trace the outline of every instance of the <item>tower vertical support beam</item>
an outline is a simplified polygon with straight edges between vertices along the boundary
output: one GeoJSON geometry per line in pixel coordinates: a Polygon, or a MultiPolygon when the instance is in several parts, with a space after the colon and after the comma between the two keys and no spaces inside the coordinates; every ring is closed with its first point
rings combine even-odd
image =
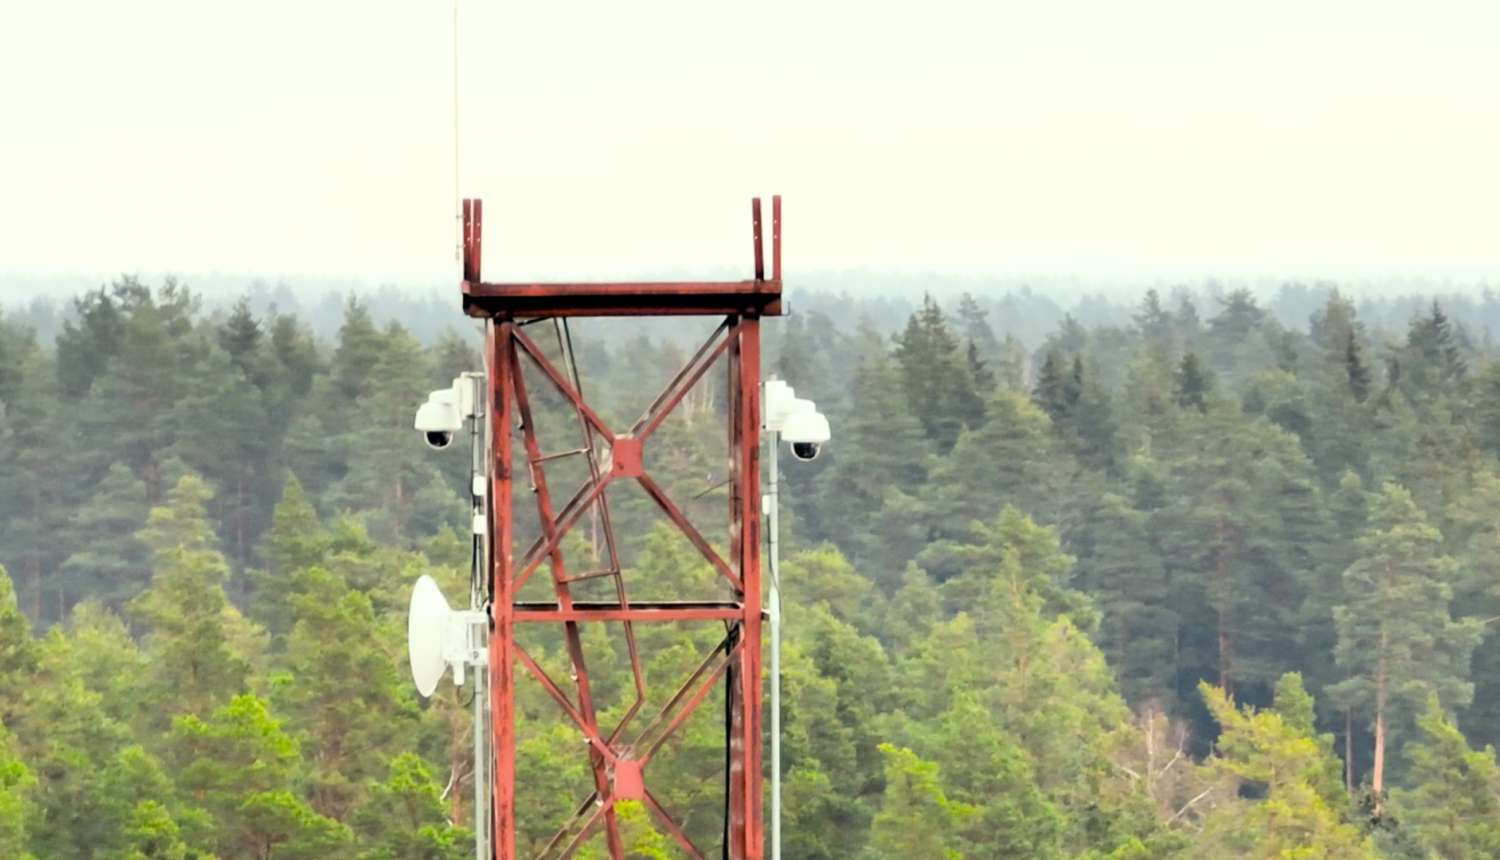
{"type": "Polygon", "coordinates": [[[730,681],[735,706],[730,714],[730,860],[761,860],[763,841],[761,782],[761,638],[760,491],[759,318],[749,317],[736,328],[729,351],[731,490],[731,551],[734,571],[743,581],[741,635],[743,644],[730,681]]]}
{"type": "Polygon", "coordinates": [[[511,347],[513,321],[493,321],[487,326],[486,353],[489,388],[492,398],[490,408],[491,464],[490,520],[491,547],[490,560],[491,626],[489,654],[491,721],[494,763],[493,802],[494,808],[493,849],[496,860],[516,860],[515,807],[515,751],[513,686],[514,642],[512,482],[513,373],[515,369],[511,347]]]}

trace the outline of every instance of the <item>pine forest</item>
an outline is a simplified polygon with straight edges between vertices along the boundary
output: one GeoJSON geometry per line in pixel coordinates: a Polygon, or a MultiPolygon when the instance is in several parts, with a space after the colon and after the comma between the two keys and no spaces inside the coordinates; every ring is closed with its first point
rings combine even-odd
{"type": "MultiPolygon", "coordinates": [[[[791,860],[1500,859],[1500,354],[1490,339],[1500,306],[1493,295],[1363,302],[1328,285],[1284,289],[1278,298],[1218,287],[1166,290],[1039,315],[1040,295],[923,295],[920,286],[901,298],[815,292],[765,327],[765,366],[829,414],[835,437],[816,461],[781,460],[785,856],[791,860]]],[[[451,597],[468,594],[471,556],[468,440],[432,452],[411,425],[428,392],[482,366],[479,329],[452,304],[391,311],[380,296],[348,297],[328,325],[262,301],[209,302],[186,284],[122,278],[61,305],[0,311],[0,860],[457,860],[474,856],[470,689],[445,680],[431,699],[416,693],[406,659],[406,608],[413,582],[429,573],[451,597]]],[[[518,846],[536,857],[590,788],[583,739],[538,684],[518,682],[518,846]]],[[[581,382],[611,418],[633,419],[698,345],[695,330],[582,321],[570,329],[581,382]]],[[[725,508],[721,377],[710,372],[654,436],[646,458],[689,518],[718,526],[725,508]]],[[[715,690],[650,771],[660,799],[701,845],[717,846],[724,787],[722,693],[715,690]]],[[[718,576],[637,490],[609,498],[627,582],[644,597],[682,595],[718,576]]],[[[647,678],[684,675],[723,635],[685,623],[652,626],[647,678]]],[[[600,713],[628,706],[630,675],[614,625],[584,627],[600,713]]],[[[632,858],[684,858],[638,802],[620,802],[617,814],[632,858]]],[[[548,632],[526,647],[555,678],[569,671],[561,637],[548,632]]],[[[583,560],[603,553],[597,530],[580,525],[562,551],[583,560]]],[[[575,856],[606,856],[598,839],[575,856]]],[[[565,410],[538,393],[539,413],[565,410]]]]}

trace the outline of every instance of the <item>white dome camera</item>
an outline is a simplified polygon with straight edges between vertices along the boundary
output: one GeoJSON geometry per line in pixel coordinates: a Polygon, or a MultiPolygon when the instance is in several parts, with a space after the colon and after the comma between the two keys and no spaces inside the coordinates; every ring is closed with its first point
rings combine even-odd
{"type": "Polygon", "coordinates": [[[788,416],[781,431],[781,435],[789,444],[793,455],[799,460],[810,461],[816,458],[821,451],[821,446],[831,438],[831,430],[827,418],[817,411],[803,410],[788,416]]]}
{"type": "Polygon", "coordinates": [[[428,446],[440,450],[450,447],[456,432],[462,429],[465,416],[461,396],[466,386],[465,380],[456,380],[454,387],[432,392],[427,401],[417,411],[414,422],[414,428],[421,433],[428,446]]]}

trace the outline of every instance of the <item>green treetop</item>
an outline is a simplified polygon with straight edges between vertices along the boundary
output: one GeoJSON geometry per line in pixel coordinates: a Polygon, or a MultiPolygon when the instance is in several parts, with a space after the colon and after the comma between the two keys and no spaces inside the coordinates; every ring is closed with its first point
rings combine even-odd
{"type": "Polygon", "coordinates": [[[1445,860],[1477,860],[1500,857],[1500,770],[1493,747],[1474,751],[1455,725],[1447,718],[1436,696],[1431,696],[1418,723],[1423,737],[1407,746],[1406,754],[1412,763],[1408,781],[1412,789],[1392,792],[1398,820],[1429,851],[1445,860]]]}
{"type": "Polygon", "coordinates": [[[1378,798],[1385,788],[1385,752],[1393,717],[1400,706],[1415,707],[1433,693],[1453,705],[1467,704],[1473,693],[1468,677],[1470,656],[1481,635],[1477,620],[1455,621],[1450,616],[1454,563],[1441,552],[1442,538],[1404,488],[1388,482],[1372,506],[1369,531],[1359,540],[1360,557],[1344,574],[1344,603],[1333,613],[1338,634],[1336,658],[1347,678],[1329,690],[1341,706],[1372,717],[1375,744],[1372,787],[1378,798]]]}
{"type": "MultiPolygon", "coordinates": [[[[1233,858],[1289,860],[1375,860],[1378,856],[1369,840],[1325,802],[1317,786],[1323,775],[1322,755],[1315,740],[1275,710],[1238,709],[1222,691],[1206,684],[1201,685],[1205,703],[1222,728],[1217,753],[1204,768],[1211,783],[1211,810],[1204,817],[1191,856],[1215,860],[1233,858]]],[[[1300,722],[1302,717],[1293,711],[1293,723],[1300,722]]]]}
{"type": "Polygon", "coordinates": [[[199,478],[185,475],[171,492],[168,506],[153,509],[142,539],[153,549],[155,573],[151,587],[130,604],[131,616],[146,628],[145,646],[154,688],[152,714],[163,729],[172,716],[183,714],[205,715],[244,689],[249,667],[230,650],[226,618],[227,603],[222,586],[228,575],[227,563],[216,547],[217,541],[204,516],[204,505],[211,493],[199,478]]]}

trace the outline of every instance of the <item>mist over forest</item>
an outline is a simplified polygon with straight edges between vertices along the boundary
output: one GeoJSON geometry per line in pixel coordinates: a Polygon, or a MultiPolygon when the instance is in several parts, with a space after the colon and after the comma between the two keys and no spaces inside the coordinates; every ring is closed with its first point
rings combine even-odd
{"type": "MultiPolygon", "coordinates": [[[[836,436],[815,462],[783,464],[787,857],[803,860],[1370,858],[1479,860],[1500,854],[1500,462],[1500,298],[1480,286],[1367,296],[1312,282],[1251,289],[1212,283],[1059,299],[1043,287],[850,275],[792,290],[792,314],[765,323],[765,365],[828,413],[836,436]]],[[[472,855],[470,722],[462,692],[446,680],[430,700],[414,692],[404,652],[406,595],[423,572],[456,596],[468,586],[468,457],[425,449],[410,420],[428,392],[481,365],[476,326],[457,312],[456,293],[295,289],[266,282],[202,296],[189,280],[121,278],[63,299],[5,303],[0,316],[0,859],[455,860],[472,855]]],[[[518,684],[518,845],[534,857],[588,792],[582,738],[537,684],[518,684]]],[[[581,320],[572,329],[581,382],[608,421],[633,418],[695,347],[698,327],[581,320]]],[[[652,438],[648,467],[694,522],[722,522],[724,381],[711,372],[652,438]]],[[[716,688],[648,777],[697,845],[720,844],[724,696],[716,688]]],[[[622,492],[610,502],[631,589],[671,597],[724,585],[699,553],[656,520],[649,498],[622,492]]],[[[686,623],[656,625],[651,678],[678,677],[709,655],[723,634],[686,623]]],[[[603,629],[587,636],[603,721],[631,706],[616,642],[603,629]]],[[[638,802],[617,806],[630,857],[684,858],[638,802]]],[[[541,630],[526,647],[555,678],[569,671],[561,636],[541,630]]],[[[538,391],[538,433],[572,413],[538,391]]],[[[565,552],[597,561],[601,548],[585,534],[570,535],[565,552]]],[[[597,836],[575,856],[605,857],[597,836]]]]}
{"type": "MultiPolygon", "coordinates": [[[[1085,325],[1127,325],[1135,307],[1149,288],[1168,298],[1186,295],[1203,307],[1236,290],[1247,290],[1286,327],[1305,331],[1310,318],[1336,287],[1355,304],[1362,320],[1371,325],[1398,329],[1434,299],[1439,300],[1477,336],[1500,328],[1500,315],[1489,278],[1461,279],[1423,276],[1353,279],[1204,278],[1192,280],[1129,279],[1114,283],[1102,279],[1053,275],[990,277],[841,270],[792,274],[787,286],[791,306],[800,311],[822,313],[845,329],[867,315],[881,332],[892,333],[901,327],[926,293],[949,305],[968,293],[988,312],[994,331],[1035,345],[1069,315],[1085,325]]],[[[424,343],[431,343],[453,328],[470,329],[454,316],[454,287],[448,278],[393,282],[357,278],[237,276],[217,273],[170,276],[197,293],[211,314],[244,298],[257,314],[276,310],[299,317],[318,337],[332,338],[341,324],[346,298],[357,295],[378,325],[398,319],[424,343]]],[[[44,342],[50,342],[69,315],[71,298],[114,279],[79,276],[29,276],[0,273],[0,308],[30,325],[44,342]]],[[[641,280],[735,279],[744,273],[727,269],[710,272],[660,272],[640,274],[641,280]]],[[[604,327],[604,337],[651,329],[651,321],[637,321],[604,327]]],[[[169,276],[134,276],[148,282],[169,276]]]]}

